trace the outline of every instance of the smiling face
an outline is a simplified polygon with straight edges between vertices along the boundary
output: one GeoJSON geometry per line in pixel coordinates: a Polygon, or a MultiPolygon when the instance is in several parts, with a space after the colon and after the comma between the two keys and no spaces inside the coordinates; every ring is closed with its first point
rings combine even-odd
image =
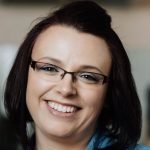
{"type": "MultiPolygon", "coordinates": [[[[56,82],[47,80],[47,79],[40,75],[40,71],[36,71],[30,65],[29,70],[28,81],[27,86],[26,101],[28,109],[35,123],[36,130],[37,136],[42,137],[46,136],[50,139],[77,141],[87,141],[93,132],[98,117],[101,112],[103,105],[107,88],[107,84],[88,84],[84,82],[77,80],[74,83],[70,74],[66,74],[62,80],[56,82]]],[[[100,38],[90,34],[80,32],[73,28],[65,26],[56,25],[49,28],[45,31],[39,35],[37,39],[33,48],[32,57],[33,60],[51,64],[58,66],[70,72],[77,72],[81,71],[88,72],[102,73],[107,76],[109,74],[111,66],[111,58],[109,50],[104,40],[100,38]]]]}

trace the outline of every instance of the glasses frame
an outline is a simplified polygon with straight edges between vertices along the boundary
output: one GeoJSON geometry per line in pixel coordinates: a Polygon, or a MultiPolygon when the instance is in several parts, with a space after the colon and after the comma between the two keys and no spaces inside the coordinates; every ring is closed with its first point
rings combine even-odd
{"type": "MultiPolygon", "coordinates": [[[[58,68],[64,72],[61,76],[61,81],[63,79],[66,74],[70,74],[72,77],[72,78],[74,82],[76,78],[76,74],[80,72],[81,72],[83,71],[75,72],[71,72],[67,71],[64,69],[58,66],[52,64],[39,61],[34,61],[36,60],[31,59],[31,65],[30,63],[32,69],[33,67],[33,70],[36,70],[36,65],[37,63],[41,63],[50,65],[54,66],[58,68]]],[[[103,80],[101,84],[103,84],[107,83],[109,78],[107,78],[109,77],[103,74],[92,72],[85,71],[87,72],[85,73],[91,73],[103,76],[104,79],[103,80]]]]}

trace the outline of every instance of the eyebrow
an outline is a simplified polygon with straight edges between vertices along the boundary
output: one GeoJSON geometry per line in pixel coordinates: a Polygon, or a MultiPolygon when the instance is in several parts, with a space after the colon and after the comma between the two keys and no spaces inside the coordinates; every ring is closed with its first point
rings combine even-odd
{"type": "Polygon", "coordinates": [[[96,67],[91,65],[84,65],[80,66],[81,70],[82,70],[86,69],[84,70],[88,69],[92,69],[93,71],[93,69],[98,71],[99,73],[103,73],[103,71],[96,67]]]}
{"type": "Polygon", "coordinates": [[[37,61],[42,61],[44,59],[48,59],[46,60],[52,61],[58,64],[63,64],[62,61],[61,61],[58,59],[50,57],[43,57],[41,58],[37,61]]]}
{"type": "MultiPolygon", "coordinates": [[[[63,62],[60,60],[55,58],[49,57],[43,57],[38,60],[39,61],[43,61],[41,60],[46,59],[55,63],[59,65],[63,65],[64,66],[63,62]]],[[[103,73],[103,71],[96,67],[91,65],[84,65],[84,64],[80,66],[79,69],[79,70],[83,70],[86,69],[84,70],[88,69],[92,69],[93,71],[93,69],[99,71],[97,72],[103,73]]],[[[50,63],[51,63],[51,62],[50,61],[50,63]]]]}

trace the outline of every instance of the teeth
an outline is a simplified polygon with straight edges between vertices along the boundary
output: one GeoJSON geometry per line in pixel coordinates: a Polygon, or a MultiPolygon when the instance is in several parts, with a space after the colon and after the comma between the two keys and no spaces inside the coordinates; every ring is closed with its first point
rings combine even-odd
{"type": "Polygon", "coordinates": [[[64,106],[60,104],[52,102],[49,101],[48,104],[50,107],[60,112],[69,113],[76,112],[74,111],[78,108],[71,106],[64,106]]]}

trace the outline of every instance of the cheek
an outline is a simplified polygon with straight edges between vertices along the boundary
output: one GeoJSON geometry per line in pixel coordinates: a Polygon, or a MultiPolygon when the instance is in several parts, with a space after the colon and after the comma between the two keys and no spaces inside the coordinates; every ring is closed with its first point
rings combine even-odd
{"type": "Polygon", "coordinates": [[[31,99],[39,95],[42,91],[41,92],[42,88],[42,82],[39,81],[41,80],[38,80],[36,76],[34,77],[35,76],[31,74],[33,73],[29,73],[27,85],[27,90],[26,97],[27,95],[27,100],[30,99],[31,99]]]}
{"type": "Polygon", "coordinates": [[[27,88],[26,95],[26,101],[28,109],[32,109],[34,107],[38,106],[40,102],[40,98],[46,93],[46,91],[50,89],[51,87],[48,83],[47,85],[47,81],[44,81],[37,76],[32,70],[30,70],[28,76],[27,88]]]}
{"type": "Polygon", "coordinates": [[[84,109],[83,118],[86,120],[82,121],[88,124],[88,126],[92,124],[94,129],[96,124],[96,123],[99,116],[101,112],[104,105],[105,99],[105,97],[107,89],[104,84],[104,86],[101,87],[96,89],[91,89],[85,92],[82,91],[82,104],[84,107],[84,109]]]}
{"type": "Polygon", "coordinates": [[[38,77],[36,73],[31,70],[30,69],[28,76],[27,88],[26,93],[26,103],[28,110],[30,113],[32,117],[35,122],[38,121],[41,115],[42,113],[43,115],[43,108],[45,107],[45,103],[42,98],[43,95],[48,91],[52,89],[53,85],[49,84],[48,85],[48,81],[46,81],[38,77]]]}
{"type": "Polygon", "coordinates": [[[88,108],[93,110],[95,112],[99,114],[104,104],[106,94],[107,88],[105,85],[97,89],[91,90],[86,92],[86,94],[84,94],[84,102],[88,108]]]}
{"type": "Polygon", "coordinates": [[[27,88],[26,95],[26,101],[27,107],[30,113],[32,114],[32,110],[33,111],[35,110],[38,103],[38,97],[40,89],[40,85],[39,87],[40,84],[36,78],[35,76],[34,78],[34,76],[31,70],[30,69],[28,76],[27,88]]]}
{"type": "Polygon", "coordinates": [[[27,99],[30,98],[28,99],[36,98],[40,98],[45,93],[53,87],[53,85],[49,84],[48,85],[48,81],[44,80],[37,76],[37,75],[34,71],[30,70],[29,72],[27,86],[27,94],[26,92],[27,99]]]}

